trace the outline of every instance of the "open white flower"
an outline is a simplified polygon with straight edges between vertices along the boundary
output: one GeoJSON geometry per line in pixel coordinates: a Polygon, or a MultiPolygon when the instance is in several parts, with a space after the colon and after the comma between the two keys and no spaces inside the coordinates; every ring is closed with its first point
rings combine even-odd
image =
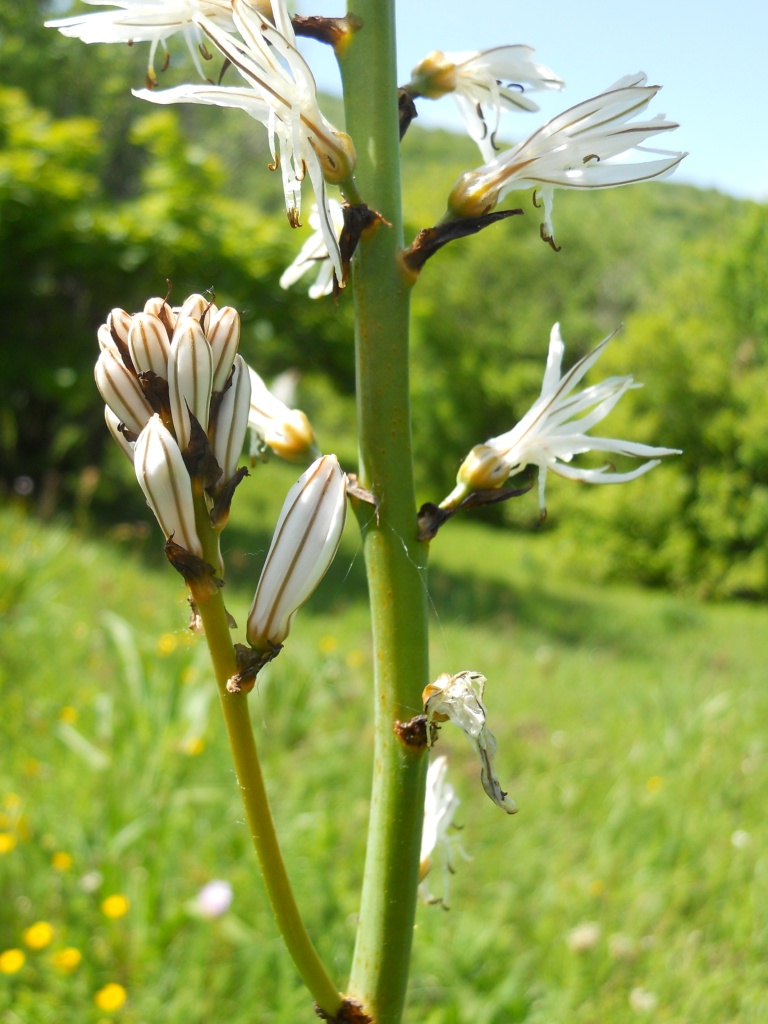
{"type": "Polygon", "coordinates": [[[494,803],[509,814],[517,813],[517,806],[502,789],[494,768],[494,760],[498,745],[486,722],[487,713],[483,701],[486,679],[481,673],[465,670],[453,676],[444,673],[433,683],[427,685],[423,691],[424,709],[429,728],[434,723],[450,721],[462,730],[477,754],[481,764],[481,782],[486,793],[494,803]]]}
{"type": "MultiPolygon", "coordinates": [[[[317,270],[317,275],[308,292],[310,298],[317,299],[332,293],[334,267],[330,259],[318,210],[315,205],[309,218],[309,226],[313,229],[313,233],[306,240],[296,258],[286,269],[281,276],[279,282],[281,288],[287,289],[313,269],[317,270]]],[[[329,199],[329,209],[337,239],[343,229],[344,221],[342,205],[336,199],[329,199]]]]}
{"type": "MultiPolygon", "coordinates": [[[[155,85],[157,78],[154,67],[154,59],[159,45],[178,32],[182,32],[201,78],[205,78],[199,58],[204,51],[202,32],[193,19],[200,13],[227,28],[234,28],[231,13],[231,0],[108,0],[83,0],[93,6],[110,6],[118,9],[67,17],[46,22],[44,26],[58,29],[65,36],[78,38],[87,43],[124,43],[151,42],[147,77],[148,83],[155,85]]],[[[166,47],[166,63],[169,55],[166,47]]]]}
{"type": "Polygon", "coordinates": [[[339,184],[351,176],[355,161],[354,147],[346,134],[337,131],[324,117],[318,107],[316,85],[309,66],[296,48],[294,31],[283,0],[272,0],[274,25],[244,0],[232,0],[233,18],[241,39],[223,30],[217,22],[201,14],[194,17],[196,23],[246,81],[244,86],[186,85],[161,91],[137,90],[134,95],[158,104],[191,103],[240,108],[267,127],[274,169],[281,167],[286,207],[290,223],[295,227],[300,223],[302,182],[308,173],[315,192],[322,234],[338,279],[342,279],[341,259],[325,182],[339,184]]]}
{"type": "Polygon", "coordinates": [[[543,206],[542,238],[553,244],[552,207],[555,188],[607,188],[668,176],[687,154],[646,148],[639,144],[654,135],[675,129],[679,126],[660,115],[645,121],[632,121],[654,98],[660,87],[646,85],[646,75],[639,73],[624,77],[604,92],[561,113],[516,147],[507,150],[485,165],[461,176],[449,196],[449,209],[455,216],[470,217],[488,213],[512,190],[534,188],[534,204],[543,206]],[[632,162],[625,155],[636,153],[640,159],[632,162]],[[647,153],[657,155],[659,159],[641,159],[647,153]]]}
{"type": "Polygon", "coordinates": [[[433,99],[452,93],[462,115],[469,135],[478,145],[485,160],[490,162],[495,156],[495,135],[498,129],[502,112],[508,110],[536,111],[540,108],[529,96],[530,91],[563,88],[564,82],[549,68],[533,62],[534,49],[524,45],[507,45],[480,51],[454,53],[432,52],[412,70],[411,82],[405,88],[413,95],[433,99]],[[487,120],[485,110],[490,107],[493,113],[487,120]]]}
{"type": "Polygon", "coordinates": [[[538,490],[541,513],[545,514],[545,486],[549,469],[560,476],[595,484],[618,483],[635,479],[658,465],[660,457],[681,453],[676,449],[656,447],[634,442],[592,436],[587,432],[611,411],[626,391],[643,385],[634,382],[632,375],[612,377],[572,395],[572,391],[599,357],[613,336],[609,336],[563,375],[561,369],[564,347],[558,323],[552,327],[546,367],[540,397],[513,429],[472,449],[459,469],[456,488],[440,505],[444,508],[454,508],[472,492],[502,487],[509,478],[531,464],[539,467],[538,490]],[[569,466],[573,456],[592,450],[651,459],[634,470],[626,472],[613,472],[608,465],[592,469],[569,466]]]}

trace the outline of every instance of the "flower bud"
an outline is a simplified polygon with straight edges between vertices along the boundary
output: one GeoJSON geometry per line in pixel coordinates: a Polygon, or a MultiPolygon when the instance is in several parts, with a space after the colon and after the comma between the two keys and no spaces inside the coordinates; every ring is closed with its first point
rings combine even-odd
{"type": "Polygon", "coordinates": [[[169,395],[174,428],[180,449],[184,451],[188,446],[190,438],[190,412],[206,431],[208,426],[213,368],[211,348],[198,321],[189,317],[179,318],[173,339],[168,362],[168,375],[169,395]]]}
{"type": "Polygon", "coordinates": [[[135,374],[128,369],[112,349],[106,348],[100,354],[95,367],[95,378],[97,387],[103,399],[120,421],[125,423],[130,430],[138,435],[154,412],[144,395],[135,374]]]}
{"type": "Polygon", "coordinates": [[[128,340],[130,355],[137,373],[151,371],[163,378],[167,378],[167,370],[171,346],[166,326],[158,316],[147,312],[136,314],[132,319],[128,340]]]}
{"type": "Polygon", "coordinates": [[[116,338],[126,346],[128,342],[128,338],[132,317],[124,310],[120,308],[114,308],[107,316],[106,326],[111,335],[116,338]]]}
{"type": "Polygon", "coordinates": [[[202,556],[202,547],[197,535],[191,481],[178,445],[172,434],[163,425],[158,415],[153,415],[137,439],[134,451],[134,465],[138,481],[167,539],[172,537],[175,542],[192,553],[202,556]]]}
{"type": "Polygon", "coordinates": [[[198,293],[194,293],[187,297],[181,307],[174,310],[177,320],[177,324],[182,320],[189,317],[199,321],[204,313],[212,304],[202,295],[198,293]]]}
{"type": "Polygon", "coordinates": [[[242,452],[247,431],[250,405],[250,379],[247,366],[241,356],[237,355],[234,362],[234,369],[231,385],[225,393],[218,408],[212,441],[212,446],[214,457],[223,471],[221,482],[225,483],[233,477],[237,469],[237,463],[242,452]]]}
{"type": "Polygon", "coordinates": [[[247,636],[249,643],[256,648],[278,648],[288,635],[293,617],[298,609],[314,591],[334,558],[344,526],[346,511],[346,478],[335,456],[329,455],[317,459],[291,489],[282,509],[248,617],[247,636]]]}
{"type": "Polygon", "coordinates": [[[169,337],[172,337],[176,324],[176,316],[172,309],[164,298],[154,297],[147,300],[144,307],[144,312],[159,317],[165,326],[169,337]]]}
{"type": "Polygon", "coordinates": [[[108,349],[119,356],[119,349],[111,333],[107,324],[105,323],[98,328],[97,336],[100,351],[108,349]]]}
{"type": "Polygon", "coordinates": [[[212,350],[213,358],[213,379],[212,390],[217,393],[223,390],[235,359],[240,339],[240,318],[238,313],[233,307],[223,307],[213,316],[209,315],[207,331],[207,337],[212,350]]]}

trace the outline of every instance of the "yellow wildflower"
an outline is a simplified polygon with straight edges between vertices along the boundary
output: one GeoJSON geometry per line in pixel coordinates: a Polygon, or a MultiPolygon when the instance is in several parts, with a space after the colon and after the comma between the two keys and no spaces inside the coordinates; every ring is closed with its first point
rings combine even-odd
{"type": "Polygon", "coordinates": [[[647,780],[646,787],[649,793],[654,793],[658,792],[663,788],[664,780],[662,776],[658,775],[654,775],[647,780]]]}
{"type": "Polygon", "coordinates": [[[73,859],[71,855],[64,851],[55,851],[52,856],[51,862],[54,869],[61,872],[65,872],[69,870],[73,863],[73,859]]]}
{"type": "Polygon", "coordinates": [[[332,635],[324,635],[319,642],[319,649],[322,654],[331,654],[338,648],[338,638],[332,635]]]}
{"type": "Polygon", "coordinates": [[[54,928],[48,921],[38,921],[24,930],[23,935],[24,942],[31,950],[41,950],[48,946],[52,940],[54,935],[54,928]]]}
{"type": "Polygon", "coordinates": [[[101,909],[105,916],[111,919],[117,919],[123,917],[129,911],[130,903],[127,897],[121,894],[113,894],[104,899],[101,905],[101,909]]]}
{"type": "Polygon", "coordinates": [[[65,972],[70,972],[75,970],[80,964],[82,960],[82,955],[80,951],[73,947],[66,947],[52,954],[52,965],[58,970],[65,972]]]}
{"type": "Polygon", "coordinates": [[[178,644],[177,635],[165,632],[157,639],[156,649],[159,656],[163,657],[168,656],[174,652],[177,648],[178,644]]]}
{"type": "Polygon", "coordinates": [[[73,724],[77,721],[79,714],[77,709],[71,706],[63,706],[59,712],[59,721],[66,724],[73,724]]]}
{"type": "Polygon", "coordinates": [[[100,1010],[108,1012],[119,1010],[124,1004],[127,998],[127,993],[125,989],[122,985],[115,983],[109,983],[99,990],[94,997],[94,1001],[96,1005],[100,1010]]]}
{"type": "Polygon", "coordinates": [[[15,835],[9,832],[0,832],[0,855],[6,854],[12,851],[17,845],[17,839],[15,835]]]}
{"type": "Polygon", "coordinates": [[[14,948],[3,951],[0,955],[0,973],[7,975],[13,974],[19,971],[23,965],[26,958],[23,951],[17,948],[14,948]]]}

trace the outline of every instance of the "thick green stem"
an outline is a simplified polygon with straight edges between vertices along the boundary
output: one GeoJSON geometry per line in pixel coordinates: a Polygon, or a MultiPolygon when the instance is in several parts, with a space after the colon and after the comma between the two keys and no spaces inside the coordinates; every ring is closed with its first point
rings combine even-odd
{"type": "MultiPolygon", "coordinates": [[[[333,1017],[341,1007],[342,997],[330,978],[309,937],[295,901],[279,845],[261,770],[245,692],[231,693],[226,688],[227,680],[237,672],[235,654],[221,591],[210,594],[194,594],[203,623],[214,668],[237,778],[261,872],[278,926],[299,974],[320,1008],[333,1017]]],[[[215,535],[206,522],[207,516],[202,499],[198,499],[198,532],[203,540],[205,557],[212,565],[217,566],[218,548],[215,535]]]]}
{"type": "Polygon", "coordinates": [[[416,902],[426,763],[425,751],[406,747],[392,732],[395,720],[406,721],[421,711],[421,691],[428,681],[427,612],[425,579],[426,551],[418,542],[412,460],[409,389],[409,286],[398,263],[402,242],[398,117],[395,65],[394,8],[393,0],[361,0],[351,5],[364,22],[341,59],[348,130],[354,140],[358,156],[356,178],[364,201],[391,223],[361,242],[352,268],[356,321],[357,390],[361,481],[378,498],[380,521],[371,516],[364,525],[364,542],[372,615],[375,661],[375,740],[372,802],[359,926],[349,989],[379,1024],[397,1024],[401,1018],[406,994],[416,902]]]}

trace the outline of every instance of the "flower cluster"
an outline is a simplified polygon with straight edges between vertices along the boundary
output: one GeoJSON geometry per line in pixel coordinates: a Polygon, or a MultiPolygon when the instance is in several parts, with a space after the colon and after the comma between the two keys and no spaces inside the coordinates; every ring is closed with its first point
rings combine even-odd
{"type": "Polygon", "coordinates": [[[159,104],[190,103],[240,108],[268,128],[273,169],[281,167],[286,208],[291,226],[299,227],[301,211],[301,184],[308,173],[316,196],[321,230],[337,280],[342,283],[341,256],[325,183],[339,184],[351,178],[355,164],[355,152],[350,136],[336,130],[318,108],[316,84],[308,65],[297,49],[294,31],[283,0],[272,0],[274,24],[245,0],[232,0],[232,16],[240,38],[220,27],[220,23],[202,14],[196,15],[195,22],[246,82],[244,86],[186,85],[161,91],[139,90],[134,95],[159,104]]]}
{"type": "MultiPolygon", "coordinates": [[[[146,90],[134,90],[134,95],[157,104],[190,103],[242,109],[267,128],[273,169],[281,169],[286,208],[291,227],[300,227],[302,183],[308,174],[316,196],[320,230],[338,283],[343,287],[341,256],[326,184],[351,183],[356,160],[354,147],[348,135],[335,129],[319,110],[316,85],[312,72],[297,48],[295,32],[284,0],[113,0],[117,10],[48,21],[46,25],[89,43],[151,41],[146,90]],[[204,84],[188,84],[157,91],[154,59],[158,44],[177,32],[183,33],[204,84]],[[197,53],[210,60],[205,40],[211,42],[244,80],[241,86],[213,85],[203,73],[197,53]]],[[[104,0],[86,0],[100,5],[104,0]]]]}
{"type": "Polygon", "coordinates": [[[143,311],[132,316],[121,309],[113,309],[97,334],[101,350],[95,369],[96,384],[106,404],[105,417],[110,432],[134,465],[139,483],[167,539],[198,556],[203,556],[195,519],[195,496],[205,493],[216,529],[225,526],[231,492],[239,478],[237,466],[248,427],[251,387],[247,365],[237,353],[241,325],[237,311],[230,307],[218,308],[199,294],[190,296],[180,308],[171,308],[163,298],[148,299],[143,311]]]}

